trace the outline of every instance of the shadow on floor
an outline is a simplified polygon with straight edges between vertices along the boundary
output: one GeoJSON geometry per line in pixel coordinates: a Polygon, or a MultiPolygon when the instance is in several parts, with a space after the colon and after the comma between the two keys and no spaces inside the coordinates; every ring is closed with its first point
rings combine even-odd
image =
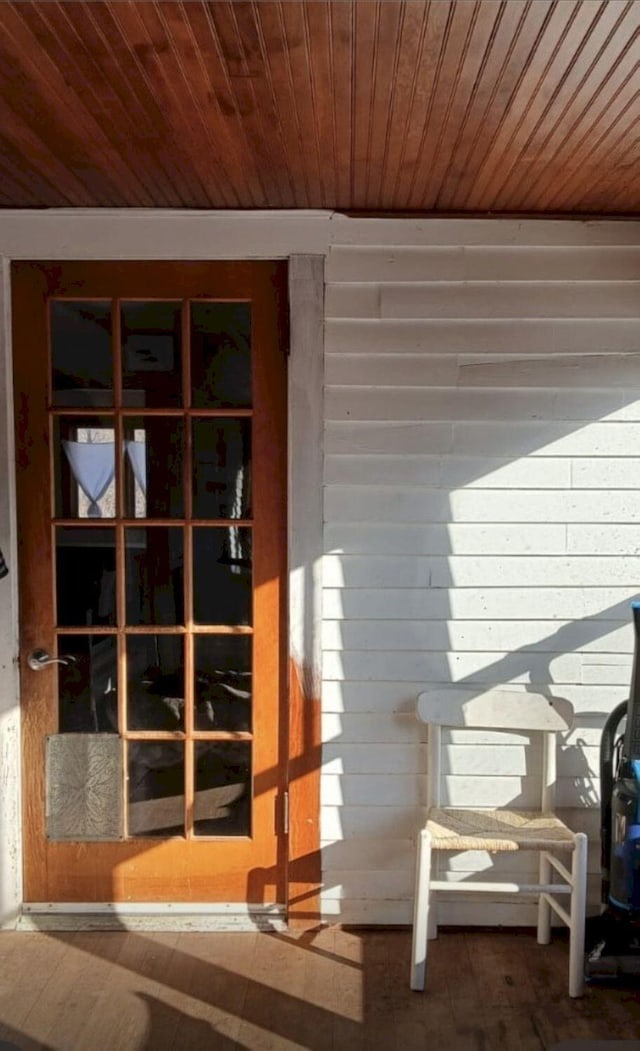
{"type": "Polygon", "coordinates": [[[566,994],[568,942],[559,933],[550,946],[538,946],[532,931],[446,929],[432,946],[427,992],[414,994],[408,989],[409,930],[343,930],[331,928],[302,934],[146,934],[130,932],[94,932],[55,934],[5,932],[0,937],[4,967],[15,976],[10,991],[0,997],[0,1037],[24,1051],[290,1051],[411,1051],[433,1046],[460,1051],[542,1051],[563,1040],[640,1039],[640,1006],[638,990],[589,987],[583,1000],[571,1001],[566,994]],[[31,938],[30,967],[19,964],[31,938]]]}

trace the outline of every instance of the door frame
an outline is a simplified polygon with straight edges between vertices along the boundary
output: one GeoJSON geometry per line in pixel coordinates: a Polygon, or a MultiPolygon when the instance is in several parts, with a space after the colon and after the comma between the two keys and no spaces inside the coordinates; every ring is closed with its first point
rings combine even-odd
{"type": "MultiPolygon", "coordinates": [[[[288,532],[289,621],[287,633],[289,653],[288,771],[289,793],[288,826],[287,920],[290,927],[305,928],[316,926],[320,918],[321,863],[320,846],[320,775],[321,753],[320,718],[320,642],[322,527],[322,432],[324,255],[294,255],[278,252],[268,257],[289,259],[288,477],[289,481],[288,532]]],[[[11,666],[8,685],[15,690],[18,710],[0,711],[0,734],[6,777],[15,790],[7,793],[0,809],[0,831],[10,863],[0,873],[0,927],[39,926],[23,909],[20,779],[22,775],[17,666],[11,666]]],[[[0,301],[4,324],[0,337],[0,403],[4,397],[7,406],[6,431],[0,438],[0,462],[14,463],[13,417],[20,414],[20,405],[12,406],[12,355],[9,260],[4,257],[0,301]]],[[[5,627],[13,654],[18,648],[16,543],[15,538],[15,475],[9,474],[6,513],[11,525],[10,574],[1,584],[9,593],[9,601],[0,602],[0,628],[5,627]]],[[[224,908],[215,910],[217,916],[203,918],[203,926],[238,926],[237,916],[230,917],[224,908]]],[[[69,925],[82,927],[82,915],[71,916],[69,925]]],[[[230,257],[231,253],[211,254],[211,262],[230,257]]],[[[147,254],[147,258],[162,259],[168,255],[159,251],[147,254]]],[[[133,249],[117,258],[139,258],[133,249]]],[[[40,258],[57,259],[58,253],[46,252],[40,258]]],[[[166,918],[156,914],[158,925],[166,926],[166,918]]],[[[108,250],[100,258],[114,258],[108,250]]],[[[149,915],[142,920],[149,930],[149,915]]],[[[245,258],[257,257],[249,250],[245,258]]],[[[95,254],[77,257],[95,259],[95,254]]],[[[240,257],[236,246],[232,256],[240,257]]]]}

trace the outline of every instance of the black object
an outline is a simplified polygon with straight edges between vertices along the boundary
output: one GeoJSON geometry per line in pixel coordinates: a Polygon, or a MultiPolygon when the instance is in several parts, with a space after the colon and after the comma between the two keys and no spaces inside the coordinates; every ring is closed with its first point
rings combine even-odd
{"type": "Polygon", "coordinates": [[[627,976],[640,976],[640,602],[633,602],[632,609],[635,636],[634,657],[629,699],[617,706],[608,717],[602,733],[600,761],[601,795],[601,859],[603,912],[596,920],[588,922],[587,935],[592,944],[586,959],[586,977],[593,979],[617,979],[627,976]]]}

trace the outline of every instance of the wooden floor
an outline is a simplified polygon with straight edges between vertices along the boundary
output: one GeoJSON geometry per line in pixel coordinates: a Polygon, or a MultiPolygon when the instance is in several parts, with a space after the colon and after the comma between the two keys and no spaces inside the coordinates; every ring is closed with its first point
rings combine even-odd
{"type": "Polygon", "coordinates": [[[571,1001],[566,995],[567,943],[559,936],[550,947],[539,947],[532,932],[443,932],[432,946],[427,993],[411,993],[407,986],[410,938],[408,931],[345,931],[331,928],[307,934],[150,934],[119,932],[56,934],[5,932],[0,935],[0,1040],[19,1048],[94,1051],[284,1049],[420,1051],[538,1051],[568,1039],[632,1040],[640,1037],[640,987],[589,987],[583,1000],[571,1001]]]}

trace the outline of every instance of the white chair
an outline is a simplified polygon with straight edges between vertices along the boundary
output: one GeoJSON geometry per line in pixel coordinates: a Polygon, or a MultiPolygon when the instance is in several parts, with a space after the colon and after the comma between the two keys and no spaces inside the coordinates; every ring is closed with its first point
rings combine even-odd
{"type": "Polygon", "coordinates": [[[537,941],[542,945],[550,942],[551,908],[570,929],[569,972],[569,996],[577,997],[583,994],[586,891],[587,835],[573,832],[554,814],[554,791],[556,776],[556,732],[568,730],[573,720],[573,708],[567,700],[530,693],[493,689],[479,695],[468,689],[449,687],[423,693],[418,698],[417,717],[428,726],[428,820],[418,836],[412,950],[411,989],[424,990],[428,939],[437,937],[434,892],[533,895],[538,899],[537,941]],[[543,740],[540,810],[485,809],[440,807],[442,727],[529,732],[540,732],[543,740]],[[539,883],[467,881],[448,882],[433,877],[431,870],[432,851],[460,852],[470,850],[494,852],[527,850],[539,852],[539,883]],[[557,896],[570,896],[569,910],[558,904],[557,896]],[[564,854],[567,866],[553,855],[564,854]],[[559,878],[551,882],[552,867],[559,878]]]}

